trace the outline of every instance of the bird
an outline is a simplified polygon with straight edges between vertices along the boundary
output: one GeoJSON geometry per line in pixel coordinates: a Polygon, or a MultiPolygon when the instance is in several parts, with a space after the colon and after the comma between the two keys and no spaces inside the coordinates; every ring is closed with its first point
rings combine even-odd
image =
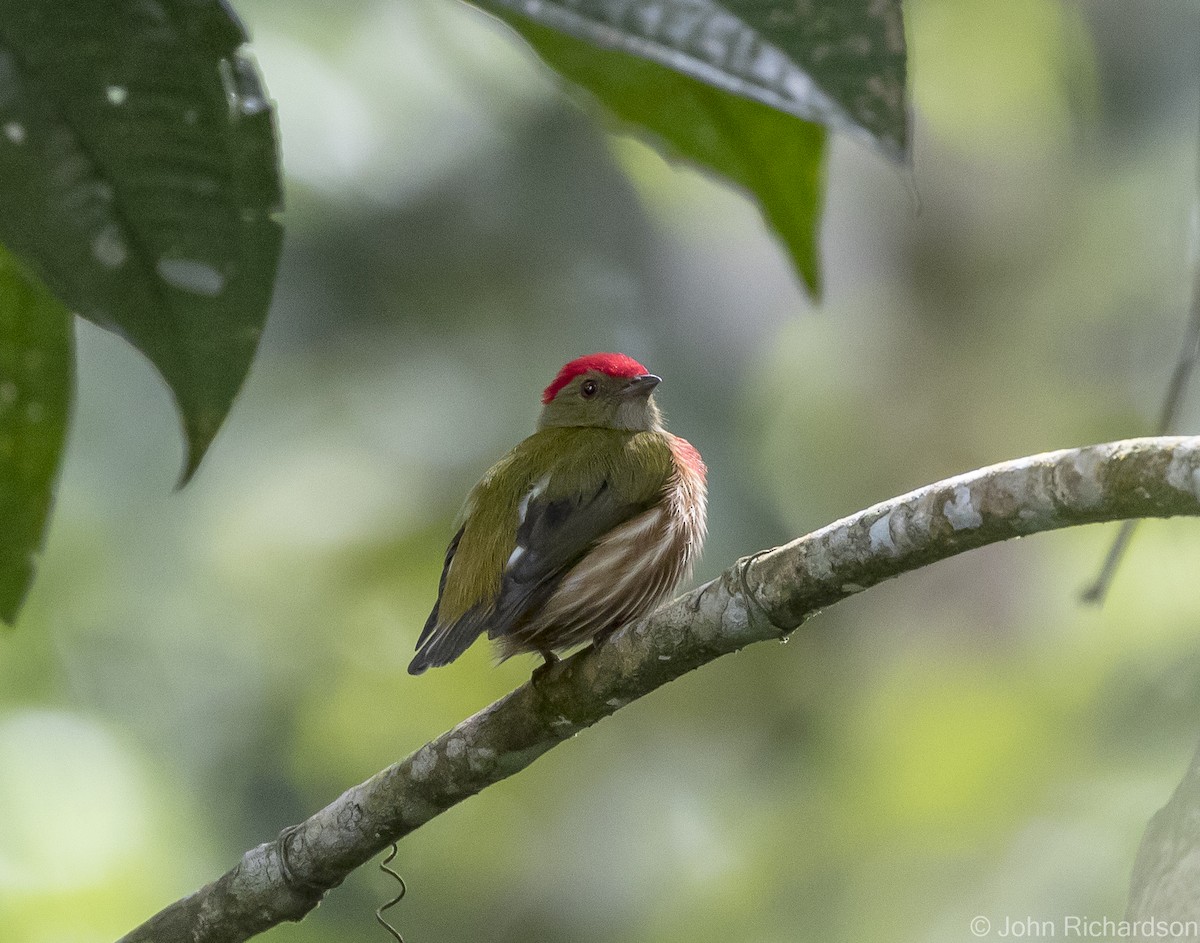
{"type": "Polygon", "coordinates": [[[690,573],[706,536],[706,467],[696,447],[667,431],[653,394],[662,380],[636,360],[622,353],[595,353],[567,362],[544,390],[537,429],[490,468],[469,493],[446,552],[435,604],[419,637],[408,672],[413,675],[451,663],[484,633],[494,642],[499,662],[520,653],[541,654],[548,669],[561,653],[590,641],[596,644],[615,629],[653,610],[690,573]]]}

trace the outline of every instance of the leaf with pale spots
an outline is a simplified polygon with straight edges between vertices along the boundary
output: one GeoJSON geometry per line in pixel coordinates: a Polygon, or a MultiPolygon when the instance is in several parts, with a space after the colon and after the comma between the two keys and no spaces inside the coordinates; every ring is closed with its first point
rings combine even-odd
{"type": "Polygon", "coordinates": [[[72,382],[72,318],[65,308],[9,255],[0,248],[0,522],[0,622],[12,623],[33,576],[35,557],[41,547],[64,442],[72,382]]]}
{"type": "MultiPolygon", "coordinates": [[[[515,23],[536,23],[592,43],[596,56],[607,57],[606,49],[633,55],[773,109],[864,138],[893,159],[908,160],[909,135],[905,72],[906,49],[899,0],[565,0],[471,0],[476,5],[515,23]]],[[[671,89],[646,85],[642,94],[667,98],[671,89]]]]}
{"type": "Polygon", "coordinates": [[[74,0],[6,0],[0,26],[0,242],[25,261],[67,307],[128,339],[155,364],[176,397],[188,443],[184,479],[194,472],[239,390],[256,350],[272,292],[282,232],[275,218],[281,198],[273,114],[253,64],[242,52],[246,32],[223,0],[125,0],[104,4],[74,0]]]}

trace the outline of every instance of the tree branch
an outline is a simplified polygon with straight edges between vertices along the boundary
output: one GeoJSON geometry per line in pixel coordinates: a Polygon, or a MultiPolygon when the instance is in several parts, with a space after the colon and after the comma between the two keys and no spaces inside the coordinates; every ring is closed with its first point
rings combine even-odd
{"type": "Polygon", "coordinates": [[[641,696],[699,666],[754,642],[787,635],[814,613],[882,581],[973,548],[1027,534],[1083,524],[1137,518],[1200,514],[1200,436],[1129,440],[1017,459],[939,482],[856,513],[786,545],[740,559],[717,578],[549,670],[356,787],[276,839],[248,851],[234,869],[166,909],[124,937],[120,943],[237,943],[286,920],[299,920],[354,869],[456,803],[523,769],[552,747],[641,696]]]}

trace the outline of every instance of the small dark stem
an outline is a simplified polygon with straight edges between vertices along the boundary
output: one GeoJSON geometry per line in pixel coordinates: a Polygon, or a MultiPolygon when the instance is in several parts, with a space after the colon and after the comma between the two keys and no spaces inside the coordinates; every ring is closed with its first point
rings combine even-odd
{"type": "MultiPolygon", "coordinates": [[[[1156,430],[1157,435],[1168,435],[1174,426],[1189,383],[1200,355],[1200,138],[1198,138],[1197,191],[1191,224],[1193,283],[1190,310],[1178,358],[1166,391],[1156,430]]],[[[1107,555],[1095,580],[1081,594],[1081,601],[1101,607],[1110,588],[1120,563],[1136,529],[1137,520],[1126,520],[1122,525],[1107,555]]]]}
{"type": "Polygon", "coordinates": [[[380,870],[394,878],[399,883],[399,892],[376,910],[376,918],[379,924],[399,943],[406,943],[401,935],[383,916],[383,912],[398,904],[405,896],[407,889],[406,884],[402,877],[388,865],[394,860],[398,852],[398,845],[393,842],[390,847],[390,851],[383,861],[379,866],[380,870]]]}

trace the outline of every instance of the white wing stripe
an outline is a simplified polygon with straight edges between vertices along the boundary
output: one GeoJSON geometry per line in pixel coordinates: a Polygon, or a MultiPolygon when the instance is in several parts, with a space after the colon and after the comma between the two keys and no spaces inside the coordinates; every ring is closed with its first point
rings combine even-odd
{"type": "Polygon", "coordinates": [[[530,502],[544,493],[549,484],[550,479],[550,475],[546,474],[534,484],[532,488],[522,497],[518,507],[518,526],[524,523],[527,515],[530,502]]]}

